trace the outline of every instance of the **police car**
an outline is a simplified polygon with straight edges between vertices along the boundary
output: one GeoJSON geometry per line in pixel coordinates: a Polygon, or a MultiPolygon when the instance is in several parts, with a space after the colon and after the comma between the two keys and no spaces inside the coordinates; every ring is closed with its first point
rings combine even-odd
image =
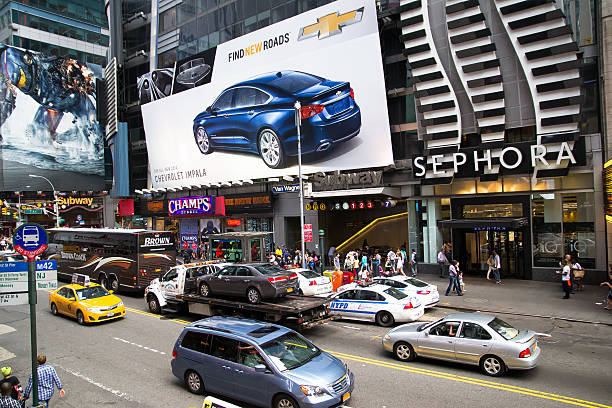
{"type": "Polygon", "coordinates": [[[439,301],[439,293],[436,285],[432,285],[418,279],[401,275],[395,275],[397,276],[385,277],[377,277],[372,281],[395,288],[409,295],[414,296],[420,299],[425,308],[429,308],[435,306],[439,301]]]}
{"type": "Polygon", "coordinates": [[[352,283],[341,287],[333,298],[330,307],[331,311],[343,318],[375,322],[381,326],[387,327],[392,325],[396,322],[411,322],[416,320],[424,314],[424,309],[418,297],[408,295],[392,287],[375,283],[352,283]]]}

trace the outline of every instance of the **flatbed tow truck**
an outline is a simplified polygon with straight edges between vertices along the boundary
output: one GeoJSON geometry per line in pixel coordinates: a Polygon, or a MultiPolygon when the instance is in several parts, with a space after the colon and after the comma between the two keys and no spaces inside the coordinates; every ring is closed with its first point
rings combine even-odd
{"type": "Polygon", "coordinates": [[[209,316],[221,315],[232,316],[237,316],[282,324],[297,329],[307,329],[334,319],[330,313],[330,299],[312,296],[294,295],[289,295],[269,301],[253,304],[230,298],[204,297],[197,293],[195,282],[199,275],[213,273],[221,264],[209,261],[182,265],[177,265],[155,280],[145,289],[144,296],[150,311],[154,313],[172,312],[177,313],[186,312],[209,316]]]}

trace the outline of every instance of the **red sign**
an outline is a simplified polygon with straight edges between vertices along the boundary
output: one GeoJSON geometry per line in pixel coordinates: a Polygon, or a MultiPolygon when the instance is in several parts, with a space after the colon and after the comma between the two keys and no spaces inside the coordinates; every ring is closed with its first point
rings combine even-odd
{"type": "Polygon", "coordinates": [[[312,229],[312,224],[304,224],[304,242],[313,242],[312,229]]]}
{"type": "Polygon", "coordinates": [[[368,209],[372,209],[374,207],[374,203],[372,201],[368,201],[366,204],[366,205],[368,209]]]}
{"type": "Polygon", "coordinates": [[[241,219],[227,219],[227,226],[240,226],[241,224],[241,219]]]}
{"type": "Polygon", "coordinates": [[[47,245],[43,244],[37,249],[32,251],[29,251],[25,249],[18,245],[14,246],[15,251],[28,258],[29,261],[34,261],[35,257],[45,252],[48,247],[47,245]]]}

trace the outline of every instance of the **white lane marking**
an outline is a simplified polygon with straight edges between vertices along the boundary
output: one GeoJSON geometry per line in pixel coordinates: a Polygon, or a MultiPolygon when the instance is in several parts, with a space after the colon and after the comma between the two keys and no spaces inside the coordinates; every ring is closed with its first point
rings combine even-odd
{"type": "Polygon", "coordinates": [[[354,330],[360,331],[362,329],[355,327],[343,325],[342,327],[354,330]]]}
{"type": "Polygon", "coordinates": [[[115,390],[96,381],[84,375],[77,371],[77,372],[71,370],[59,365],[56,365],[61,369],[79,378],[84,380],[89,383],[118,397],[124,399],[128,401],[140,403],[140,402],[136,400],[130,395],[124,392],[119,391],[115,390]]]}
{"type": "Polygon", "coordinates": [[[163,355],[167,354],[166,353],[153,348],[148,348],[150,347],[145,346],[135,343],[129,341],[121,338],[115,337],[112,338],[116,340],[124,343],[132,345],[143,349],[149,351],[163,355]]]}
{"type": "Polygon", "coordinates": [[[16,357],[16,355],[9,351],[1,347],[0,348],[0,361],[3,361],[11,359],[15,357],[16,357]]]}
{"type": "Polygon", "coordinates": [[[2,324],[0,324],[0,335],[1,335],[16,331],[16,329],[10,326],[2,324]]]}

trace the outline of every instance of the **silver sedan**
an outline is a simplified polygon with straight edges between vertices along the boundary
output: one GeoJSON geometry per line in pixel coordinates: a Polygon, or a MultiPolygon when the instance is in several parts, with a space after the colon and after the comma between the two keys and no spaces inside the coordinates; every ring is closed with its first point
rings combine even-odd
{"type": "Polygon", "coordinates": [[[509,369],[523,370],[534,368],[539,361],[541,350],[538,346],[535,331],[517,329],[495,316],[477,313],[455,313],[433,323],[412,323],[399,326],[389,331],[383,338],[383,347],[401,361],[411,361],[418,356],[479,366],[484,374],[492,376],[501,376],[509,369]]]}

